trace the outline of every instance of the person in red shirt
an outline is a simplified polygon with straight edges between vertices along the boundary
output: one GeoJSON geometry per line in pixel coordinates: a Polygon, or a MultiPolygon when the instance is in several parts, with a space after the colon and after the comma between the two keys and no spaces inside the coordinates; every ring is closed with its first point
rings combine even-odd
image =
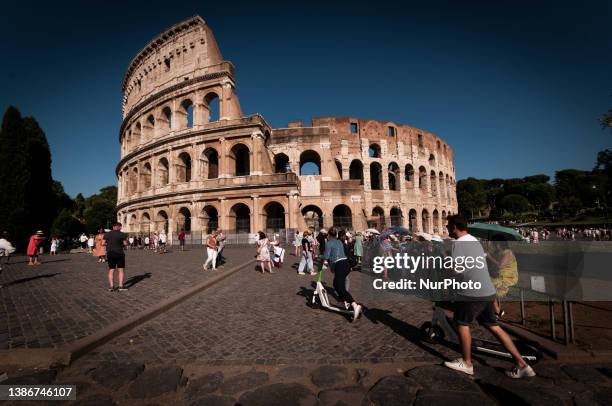
{"type": "Polygon", "coordinates": [[[185,235],[184,229],[181,229],[180,233],[178,235],[179,242],[181,251],[184,251],[185,241],[186,233],[185,235]]]}
{"type": "Polygon", "coordinates": [[[40,262],[38,260],[39,247],[40,243],[44,240],[43,232],[39,230],[34,234],[30,238],[26,253],[29,258],[29,263],[27,264],[31,266],[34,265],[40,265],[40,262]]]}

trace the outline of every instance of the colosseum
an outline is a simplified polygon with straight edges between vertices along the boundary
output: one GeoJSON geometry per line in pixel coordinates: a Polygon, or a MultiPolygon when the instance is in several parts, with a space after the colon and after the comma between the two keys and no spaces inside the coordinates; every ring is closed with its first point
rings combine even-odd
{"type": "Polygon", "coordinates": [[[169,28],[146,45],[130,63],[123,81],[123,119],[120,131],[121,158],[116,168],[118,179],[118,217],[127,232],[146,233],[165,229],[172,240],[181,228],[197,240],[214,227],[220,227],[229,235],[250,235],[259,230],[272,231],[327,227],[337,225],[359,230],[401,224],[415,231],[444,234],[444,217],[457,211],[453,154],[449,145],[429,132],[395,122],[347,117],[315,117],[309,125],[298,121],[289,122],[285,128],[274,128],[259,114],[243,115],[236,91],[236,72],[232,63],[224,60],[211,29],[200,16],[196,16],[169,28]]]}

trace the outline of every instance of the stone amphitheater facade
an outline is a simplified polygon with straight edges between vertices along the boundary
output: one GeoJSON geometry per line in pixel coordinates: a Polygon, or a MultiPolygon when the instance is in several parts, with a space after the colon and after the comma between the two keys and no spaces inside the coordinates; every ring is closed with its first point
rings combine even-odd
{"type": "Polygon", "coordinates": [[[316,117],[308,127],[300,122],[290,122],[286,128],[274,128],[260,115],[243,115],[236,92],[235,69],[231,62],[224,61],[210,27],[198,15],[168,29],[148,43],[130,63],[123,81],[123,119],[120,131],[121,158],[116,168],[118,179],[118,217],[127,232],[147,233],[164,229],[172,236],[182,229],[195,234],[203,234],[218,226],[228,233],[252,233],[259,231],[329,227],[335,224],[352,229],[401,225],[415,230],[441,234],[445,233],[444,220],[447,215],[457,212],[455,177],[452,149],[441,139],[426,131],[394,122],[346,117],[316,117]]]}

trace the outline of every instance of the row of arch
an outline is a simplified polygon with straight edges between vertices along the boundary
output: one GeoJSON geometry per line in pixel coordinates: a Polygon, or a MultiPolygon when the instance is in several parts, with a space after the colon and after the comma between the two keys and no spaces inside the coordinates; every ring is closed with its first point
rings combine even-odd
{"type": "Polygon", "coordinates": [[[157,136],[166,134],[173,130],[180,130],[191,128],[196,124],[206,123],[220,120],[220,100],[217,92],[209,92],[202,100],[201,108],[195,105],[191,98],[185,98],[181,100],[176,109],[173,109],[171,104],[167,103],[159,107],[152,112],[144,115],[141,119],[133,123],[125,132],[122,141],[122,145],[125,152],[131,151],[141,143],[147,142],[157,136]],[[200,119],[195,119],[199,112],[200,119]]]}
{"type": "MultiPolygon", "coordinates": [[[[433,169],[428,173],[424,166],[419,166],[415,182],[415,170],[411,164],[405,164],[404,169],[404,179],[407,183],[408,188],[418,188],[424,191],[429,189],[431,196],[439,196],[450,201],[452,194],[451,190],[454,184],[454,179],[441,171],[437,174],[433,169]]],[[[299,175],[322,175],[320,154],[311,149],[300,153],[299,175]]],[[[369,167],[370,177],[370,186],[372,190],[383,190],[383,178],[384,174],[382,166],[379,162],[371,162],[369,167]]],[[[386,169],[389,190],[400,190],[400,166],[395,162],[390,162],[386,169]]],[[[353,159],[350,164],[348,174],[350,180],[359,180],[363,185],[364,177],[364,166],[360,159],[353,159]]],[[[284,153],[275,154],[274,161],[275,172],[282,173],[290,171],[289,157],[284,153]]],[[[335,164],[341,180],[343,179],[342,163],[335,158],[335,164]]]]}
{"type": "MultiPolygon", "coordinates": [[[[401,208],[396,206],[391,207],[388,218],[385,214],[384,209],[379,206],[375,206],[372,210],[368,223],[368,227],[381,228],[392,226],[403,226],[408,228],[412,231],[423,231],[427,233],[444,233],[447,215],[451,215],[444,210],[440,211],[434,209],[431,214],[425,208],[420,211],[420,223],[418,219],[419,214],[416,209],[410,209],[407,218],[405,218],[401,208]]],[[[352,229],[354,226],[353,222],[354,218],[352,211],[347,205],[340,204],[335,206],[332,212],[332,225],[352,229]]],[[[301,211],[308,227],[321,228],[324,226],[324,218],[322,210],[317,205],[306,205],[301,211]]]]}
{"type": "MultiPolygon", "coordinates": [[[[120,180],[123,184],[124,196],[129,196],[140,191],[146,190],[152,187],[164,187],[170,183],[170,163],[167,157],[163,156],[153,163],[155,167],[155,179],[153,179],[153,169],[151,161],[144,163],[140,169],[136,166],[123,172],[120,180]]],[[[181,152],[173,163],[175,171],[174,182],[178,183],[194,181],[196,176],[200,179],[214,179],[220,176],[220,153],[213,147],[208,147],[200,155],[199,174],[194,174],[194,167],[191,155],[187,152],[181,152]]],[[[242,143],[238,143],[233,145],[228,154],[229,164],[227,168],[232,176],[248,176],[251,171],[251,152],[248,146],[242,143]]]]}
{"type": "MultiPolygon", "coordinates": [[[[416,209],[410,209],[405,219],[401,208],[395,206],[391,208],[387,217],[383,208],[377,206],[372,209],[368,227],[380,228],[390,226],[404,226],[413,231],[423,231],[429,233],[443,233],[447,212],[434,209],[431,215],[427,209],[422,209],[420,213],[420,222],[416,220],[419,215],[416,209]]],[[[152,218],[148,212],[141,213],[140,220],[136,214],[125,215],[124,221],[132,232],[137,231],[147,233],[159,231],[169,232],[171,220],[166,210],[158,209],[152,218]]],[[[243,233],[251,233],[255,231],[251,227],[251,209],[245,203],[235,203],[226,214],[227,218],[226,225],[228,232],[243,233]]],[[[273,201],[266,204],[263,208],[264,223],[266,232],[281,230],[285,228],[285,208],[281,203],[273,201]]],[[[198,215],[199,224],[198,231],[203,231],[209,233],[220,226],[220,215],[216,207],[207,204],[198,215]]],[[[352,210],[346,204],[338,204],[332,211],[332,226],[354,229],[352,210]]],[[[324,219],[323,212],[317,205],[307,205],[300,210],[308,227],[320,228],[324,227],[324,219]]],[[[177,213],[176,224],[172,226],[175,232],[181,230],[188,232],[194,231],[192,214],[188,207],[180,207],[177,213]]]]}
{"type": "MultiPolygon", "coordinates": [[[[166,210],[160,209],[154,212],[154,218],[147,212],[142,213],[138,219],[137,214],[125,215],[124,222],[129,225],[129,229],[133,232],[137,231],[145,233],[160,232],[170,232],[170,221],[176,221],[172,228],[176,232],[182,230],[187,232],[196,231],[191,211],[186,207],[180,207],[177,213],[176,219],[171,219],[166,210]]],[[[233,233],[252,233],[251,221],[252,213],[250,207],[244,203],[235,203],[225,214],[227,231],[233,233]]],[[[285,228],[285,208],[281,203],[273,201],[264,205],[262,213],[265,219],[265,231],[277,231],[285,228]]],[[[206,205],[198,215],[198,224],[197,231],[202,231],[209,233],[220,226],[220,214],[217,208],[211,205],[206,205]]]]}

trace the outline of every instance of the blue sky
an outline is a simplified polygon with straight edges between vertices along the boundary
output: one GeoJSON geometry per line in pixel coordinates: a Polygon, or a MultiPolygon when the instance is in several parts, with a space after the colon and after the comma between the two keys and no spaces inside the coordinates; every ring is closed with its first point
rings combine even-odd
{"type": "Polygon", "coordinates": [[[4,5],[0,21],[0,110],[15,104],[23,113],[37,118],[48,136],[53,158],[53,174],[70,195],[95,193],[100,187],[116,183],[114,169],[119,157],[118,131],[121,121],[121,81],[129,60],[151,39],[166,28],[197,13],[212,27],[224,57],[237,66],[237,89],[244,114],[262,113],[273,126],[284,127],[289,120],[300,119],[308,122],[311,116],[334,115],[390,120],[426,129],[445,139],[455,151],[457,177],[520,177],[540,173],[553,175],[556,170],[568,168],[592,169],[597,152],[612,145],[612,134],[599,128],[598,117],[612,106],[612,4],[604,1],[574,3],[530,1],[435,1],[424,4],[404,2],[230,2],[207,1],[189,2],[42,2],[20,1],[18,5],[4,5]]]}

